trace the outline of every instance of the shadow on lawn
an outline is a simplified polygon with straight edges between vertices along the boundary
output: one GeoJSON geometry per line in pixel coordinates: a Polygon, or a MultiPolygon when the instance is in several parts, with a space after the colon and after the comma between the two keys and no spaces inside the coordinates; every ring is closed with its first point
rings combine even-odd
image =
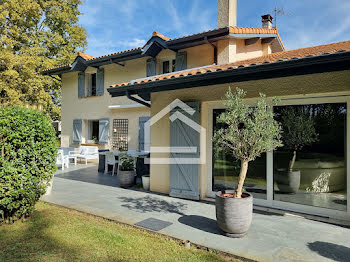
{"type": "MultiPolygon", "coordinates": [[[[49,227],[51,223],[49,217],[48,211],[42,210],[40,211],[35,211],[33,215],[21,225],[7,225],[0,226],[0,261],[40,261],[44,258],[61,259],[65,259],[67,256],[72,257],[78,257],[78,252],[71,247],[66,246],[52,238],[46,231],[49,227]]],[[[18,224],[22,223],[21,221],[17,221],[18,224]]]]}
{"type": "Polygon", "coordinates": [[[146,196],[146,197],[137,198],[127,197],[119,197],[119,199],[123,202],[122,206],[135,211],[142,212],[150,212],[171,213],[175,213],[180,215],[184,215],[183,210],[184,212],[187,208],[187,204],[186,204],[180,202],[172,201],[167,201],[156,198],[150,196],[146,196]]]}
{"type": "Polygon", "coordinates": [[[318,241],[314,241],[316,242],[308,243],[308,248],[313,251],[324,257],[328,258],[334,261],[342,262],[346,262],[349,261],[350,255],[350,248],[345,246],[335,244],[326,242],[318,241]]]}

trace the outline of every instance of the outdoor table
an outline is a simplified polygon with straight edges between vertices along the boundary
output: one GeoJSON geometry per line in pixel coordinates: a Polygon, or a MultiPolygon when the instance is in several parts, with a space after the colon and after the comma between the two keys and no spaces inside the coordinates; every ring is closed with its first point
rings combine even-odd
{"type": "MultiPolygon", "coordinates": [[[[137,165],[137,158],[143,158],[148,156],[149,154],[149,152],[141,151],[132,150],[128,151],[112,151],[117,158],[120,155],[118,154],[123,154],[125,153],[135,158],[135,162],[137,165]]],[[[99,164],[100,167],[98,169],[99,172],[104,172],[104,170],[105,162],[102,163],[104,164],[100,163],[99,164]],[[103,164],[103,171],[100,170],[102,170],[102,166],[103,164]]],[[[99,155],[102,156],[101,159],[105,156],[108,151],[104,151],[106,152],[99,152],[99,155]]],[[[103,160],[105,161],[105,159],[103,160]]]]}

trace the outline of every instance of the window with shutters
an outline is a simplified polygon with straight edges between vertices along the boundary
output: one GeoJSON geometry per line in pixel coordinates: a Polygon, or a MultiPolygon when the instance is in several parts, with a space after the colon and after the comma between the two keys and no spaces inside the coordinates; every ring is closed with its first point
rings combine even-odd
{"type": "Polygon", "coordinates": [[[112,145],[113,149],[123,151],[127,151],[128,149],[128,119],[114,119],[113,122],[113,126],[112,145]]]}
{"type": "Polygon", "coordinates": [[[88,78],[87,85],[86,89],[87,88],[86,92],[87,96],[91,97],[92,96],[97,96],[97,74],[95,73],[90,73],[92,74],[87,74],[87,80],[88,78]]]}
{"type": "Polygon", "coordinates": [[[88,143],[98,143],[99,139],[99,120],[87,120],[87,137],[88,143]]]}
{"type": "Polygon", "coordinates": [[[163,61],[162,66],[163,64],[162,71],[161,73],[164,74],[168,73],[175,72],[175,66],[176,60],[174,59],[171,60],[163,61]]]}

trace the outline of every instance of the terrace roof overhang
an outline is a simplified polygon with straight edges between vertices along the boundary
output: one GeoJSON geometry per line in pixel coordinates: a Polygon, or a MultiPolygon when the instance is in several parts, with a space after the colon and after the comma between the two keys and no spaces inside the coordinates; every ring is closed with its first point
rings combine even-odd
{"type": "Polygon", "coordinates": [[[150,95],[151,93],[189,88],[239,82],[286,77],[319,73],[350,70],[350,51],[340,53],[296,59],[263,64],[218,71],[167,79],[156,81],[152,81],[116,87],[112,87],[107,89],[112,97],[117,97],[129,95],[137,95],[150,102],[150,95]]]}

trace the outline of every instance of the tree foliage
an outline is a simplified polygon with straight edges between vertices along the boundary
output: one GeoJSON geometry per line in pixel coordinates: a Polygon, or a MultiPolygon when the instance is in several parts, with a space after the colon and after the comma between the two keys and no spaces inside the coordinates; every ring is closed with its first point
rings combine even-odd
{"type": "Polygon", "coordinates": [[[291,150],[295,151],[302,150],[303,146],[310,145],[317,141],[317,135],[315,127],[315,121],[311,115],[309,110],[304,110],[300,107],[288,107],[282,110],[281,115],[283,131],[283,140],[285,147],[291,150]]]}
{"type": "Polygon", "coordinates": [[[61,115],[59,110],[61,93],[60,89],[61,85],[60,81],[41,75],[40,72],[45,69],[72,62],[74,59],[78,50],[82,50],[86,44],[86,34],[85,29],[78,24],[78,17],[80,14],[78,8],[81,3],[81,0],[0,0],[0,7],[0,103],[11,105],[23,105],[26,101],[30,104],[36,104],[41,103],[45,111],[50,113],[51,117],[56,120],[61,115]]]}
{"type": "Polygon", "coordinates": [[[235,158],[242,160],[253,161],[263,153],[274,149],[281,146],[282,144],[280,140],[281,136],[281,127],[279,123],[275,121],[272,106],[267,103],[265,95],[261,94],[255,106],[251,106],[244,102],[245,92],[238,88],[234,94],[230,90],[226,93],[225,100],[226,111],[221,114],[218,119],[218,123],[222,123],[226,125],[217,131],[214,138],[220,145],[231,151],[235,158]]]}
{"type": "Polygon", "coordinates": [[[6,222],[10,223],[22,217],[29,215],[33,211],[35,203],[39,200],[40,196],[44,194],[46,189],[46,182],[52,178],[52,174],[56,171],[56,136],[50,119],[47,115],[36,110],[16,107],[0,107],[0,222],[6,222]]]}

